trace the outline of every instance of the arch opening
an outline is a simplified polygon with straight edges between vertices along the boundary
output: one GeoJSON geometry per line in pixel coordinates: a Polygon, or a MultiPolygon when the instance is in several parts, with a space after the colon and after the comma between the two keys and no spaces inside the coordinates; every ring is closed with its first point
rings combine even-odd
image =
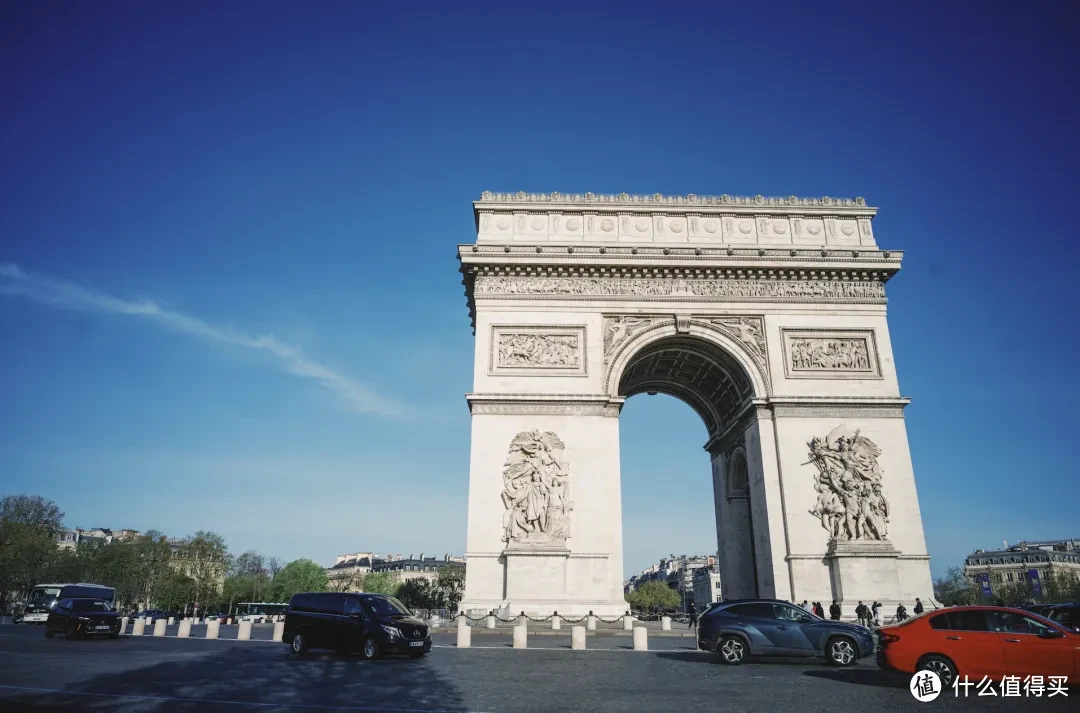
{"type": "Polygon", "coordinates": [[[627,359],[618,381],[618,395],[627,398],[643,393],[662,393],[686,403],[702,420],[707,430],[712,473],[717,545],[716,553],[722,594],[725,598],[757,596],[761,591],[757,569],[753,509],[755,480],[750,472],[760,465],[760,458],[747,458],[744,432],[754,425],[745,417],[746,409],[756,395],[753,380],[738,359],[722,345],[697,335],[675,334],[656,339],[643,345],[627,359]]]}

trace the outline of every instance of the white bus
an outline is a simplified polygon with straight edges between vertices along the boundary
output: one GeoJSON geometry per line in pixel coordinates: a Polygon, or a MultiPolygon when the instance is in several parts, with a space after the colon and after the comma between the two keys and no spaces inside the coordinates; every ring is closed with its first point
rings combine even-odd
{"type": "Polygon", "coordinates": [[[40,584],[34,587],[23,611],[22,622],[27,623],[45,623],[51,610],[60,599],[71,597],[84,597],[101,599],[113,606],[115,598],[115,589],[91,583],[57,583],[55,584],[40,584]]]}
{"type": "Polygon", "coordinates": [[[236,605],[235,615],[238,620],[264,618],[284,614],[288,607],[288,603],[245,602],[241,602],[236,605]]]}

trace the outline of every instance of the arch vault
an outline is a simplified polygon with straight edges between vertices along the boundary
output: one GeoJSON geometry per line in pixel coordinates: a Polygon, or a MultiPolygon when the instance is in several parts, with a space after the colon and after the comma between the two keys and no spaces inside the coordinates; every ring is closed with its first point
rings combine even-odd
{"type": "Polygon", "coordinates": [[[900,269],[902,253],[878,249],[871,227],[876,211],[860,199],[765,199],[485,193],[474,205],[478,240],[458,249],[475,340],[474,389],[467,397],[472,417],[465,610],[614,615],[624,611],[618,416],[625,399],[640,393],[667,393],[688,403],[706,424],[712,469],[720,571],[724,597],[760,596],[841,602],[850,614],[856,600],[905,601],[932,596],[929,567],[903,416],[886,320],[884,284],[900,269]]]}

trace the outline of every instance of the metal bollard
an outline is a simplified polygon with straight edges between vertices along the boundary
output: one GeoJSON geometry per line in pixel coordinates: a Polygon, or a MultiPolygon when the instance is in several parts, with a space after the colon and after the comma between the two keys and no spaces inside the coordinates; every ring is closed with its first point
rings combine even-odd
{"type": "Polygon", "coordinates": [[[283,638],[284,628],[284,622],[279,621],[274,623],[273,639],[271,639],[275,642],[282,642],[283,638]]]}
{"type": "Polygon", "coordinates": [[[528,631],[526,625],[519,625],[514,627],[513,632],[513,648],[517,649],[522,648],[527,648],[527,641],[528,631]]]}
{"type": "Polygon", "coordinates": [[[145,623],[145,619],[140,618],[136,618],[134,622],[131,634],[133,636],[142,636],[144,633],[145,623]]]}
{"type": "Polygon", "coordinates": [[[668,616],[661,616],[661,626],[662,630],[667,631],[671,631],[671,618],[668,616]]]}
{"type": "Polygon", "coordinates": [[[486,628],[491,629],[496,628],[496,623],[494,615],[487,615],[485,622],[486,628]]]}
{"type": "Polygon", "coordinates": [[[237,640],[249,640],[251,635],[252,624],[251,620],[248,620],[240,622],[237,640]]]}
{"type": "Polygon", "coordinates": [[[220,623],[220,619],[206,622],[206,628],[205,639],[216,639],[219,637],[220,623]]]}
{"type": "Polygon", "coordinates": [[[177,638],[189,638],[191,629],[191,621],[188,619],[184,619],[180,622],[177,634],[177,638]]]}
{"type": "Polygon", "coordinates": [[[551,628],[554,630],[561,630],[561,620],[560,615],[554,614],[551,620],[551,628]]]}
{"type": "Polygon", "coordinates": [[[648,651],[647,638],[647,627],[639,626],[633,628],[633,651],[648,651]]]}
{"type": "Polygon", "coordinates": [[[458,617],[457,638],[457,648],[469,648],[471,645],[471,628],[464,616],[458,617]]]}
{"type": "Polygon", "coordinates": [[[590,613],[587,620],[587,626],[588,630],[593,631],[597,629],[597,624],[596,617],[590,613]]]}
{"type": "Polygon", "coordinates": [[[153,635],[159,637],[165,635],[166,631],[167,621],[164,619],[157,619],[154,624],[153,635]]]}
{"type": "Polygon", "coordinates": [[[579,626],[572,626],[571,649],[576,650],[582,650],[586,649],[586,631],[585,627],[579,626]]]}
{"type": "Polygon", "coordinates": [[[623,627],[624,631],[632,631],[634,628],[634,621],[633,617],[628,614],[623,616],[623,627]]]}

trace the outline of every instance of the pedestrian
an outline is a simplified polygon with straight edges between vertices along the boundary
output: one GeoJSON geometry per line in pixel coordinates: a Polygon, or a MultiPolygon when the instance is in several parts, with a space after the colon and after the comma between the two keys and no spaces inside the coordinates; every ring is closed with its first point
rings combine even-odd
{"type": "Polygon", "coordinates": [[[902,603],[898,603],[896,614],[896,621],[899,622],[904,621],[907,617],[906,609],[902,603]]]}
{"type": "Polygon", "coordinates": [[[881,603],[876,601],[875,601],[872,606],[872,618],[875,628],[882,626],[881,603]]]}
{"type": "Polygon", "coordinates": [[[824,610],[820,602],[814,602],[813,609],[813,613],[820,618],[824,618],[824,610]]]}
{"type": "Polygon", "coordinates": [[[832,620],[839,621],[841,618],[841,608],[837,601],[834,599],[830,607],[830,619],[832,620]]]}
{"type": "Polygon", "coordinates": [[[855,610],[858,622],[864,626],[869,626],[868,621],[867,606],[861,601],[859,601],[855,610]]]}
{"type": "Polygon", "coordinates": [[[917,615],[923,613],[924,609],[923,605],[918,597],[915,600],[915,604],[913,608],[913,613],[917,615]]]}
{"type": "Polygon", "coordinates": [[[698,616],[695,605],[693,601],[690,601],[688,607],[689,621],[688,628],[696,628],[698,621],[698,616]]]}
{"type": "Polygon", "coordinates": [[[809,608],[808,603],[805,599],[799,606],[806,611],[810,611],[810,606],[809,608]]]}

